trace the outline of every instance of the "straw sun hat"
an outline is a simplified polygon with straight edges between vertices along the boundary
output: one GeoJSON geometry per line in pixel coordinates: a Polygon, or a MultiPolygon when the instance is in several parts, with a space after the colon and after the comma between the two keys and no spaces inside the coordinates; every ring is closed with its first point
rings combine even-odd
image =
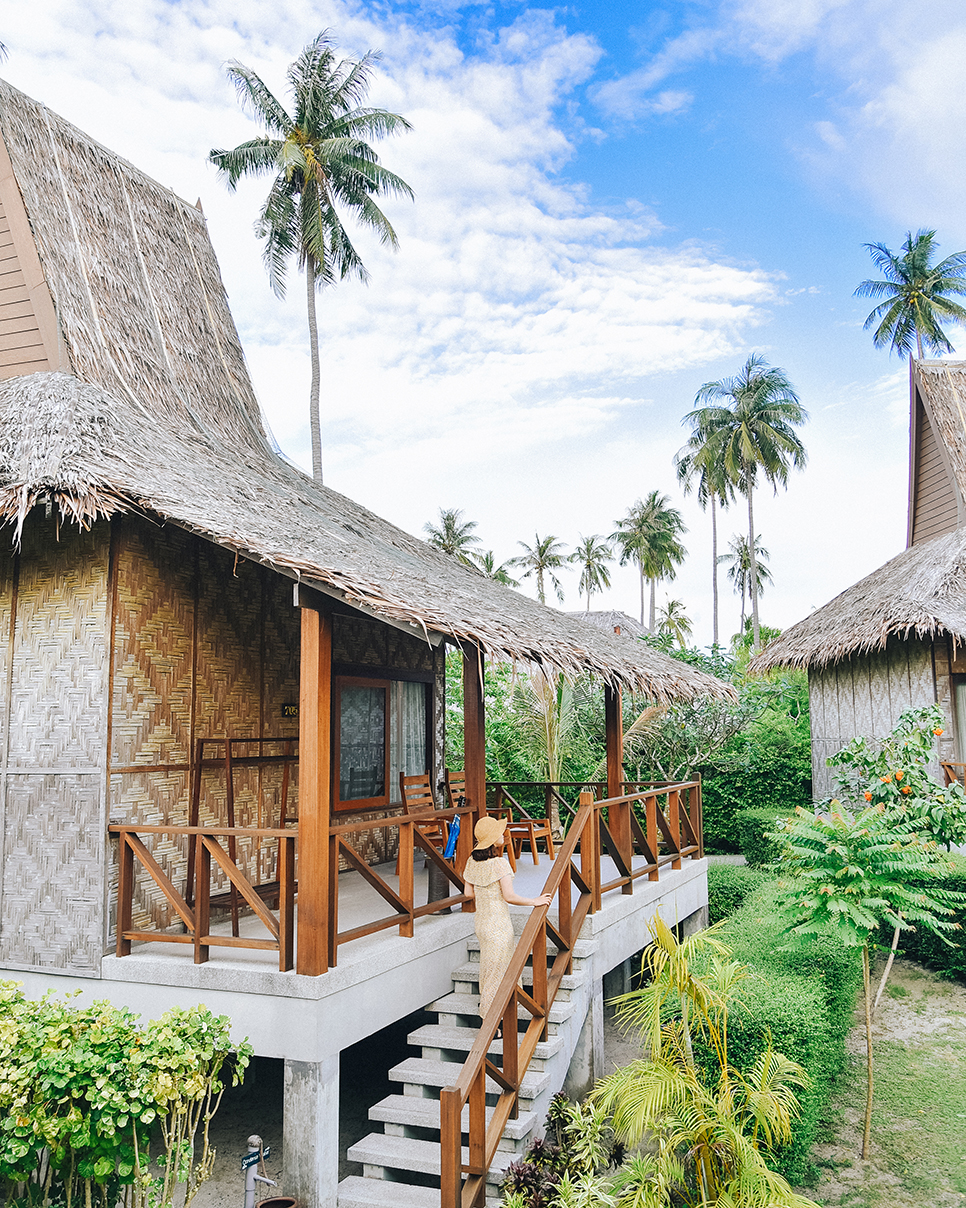
{"type": "Polygon", "coordinates": [[[474,830],[474,836],[476,841],[474,850],[481,850],[491,847],[503,838],[507,824],[507,820],[487,815],[477,821],[474,830]]]}

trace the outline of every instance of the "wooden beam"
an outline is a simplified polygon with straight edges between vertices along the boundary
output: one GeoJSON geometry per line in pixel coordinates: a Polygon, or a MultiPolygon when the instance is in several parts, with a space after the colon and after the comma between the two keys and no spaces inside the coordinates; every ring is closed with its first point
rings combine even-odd
{"type": "Polygon", "coordinates": [[[301,611],[301,638],[299,736],[298,920],[296,970],[301,974],[313,976],[328,972],[332,921],[329,915],[329,879],[338,872],[330,867],[330,844],[329,840],[331,780],[330,761],[331,725],[331,619],[313,608],[303,607],[301,611]]]}
{"type": "Polygon", "coordinates": [[[465,792],[467,803],[474,812],[467,820],[472,828],[477,820],[486,814],[485,720],[485,715],[482,654],[476,647],[466,647],[463,652],[464,758],[465,792]]]}
{"type": "MultiPolygon", "coordinates": [[[[622,797],[624,776],[623,759],[622,699],[620,688],[605,685],[604,692],[607,787],[606,798],[622,797]]],[[[632,866],[633,842],[631,823],[632,804],[627,801],[619,805],[610,807],[608,812],[610,833],[628,870],[632,866]]],[[[629,882],[622,888],[625,894],[633,893],[633,885],[629,882]]]]}

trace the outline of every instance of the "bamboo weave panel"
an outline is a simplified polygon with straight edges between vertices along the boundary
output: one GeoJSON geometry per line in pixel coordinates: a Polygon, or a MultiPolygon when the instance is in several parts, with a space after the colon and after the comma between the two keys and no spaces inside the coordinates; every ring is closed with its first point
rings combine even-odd
{"type": "Polygon", "coordinates": [[[3,836],[4,869],[0,960],[6,963],[64,970],[89,975],[99,973],[104,931],[103,908],[104,832],[100,775],[66,775],[18,774],[8,776],[3,836]]]}

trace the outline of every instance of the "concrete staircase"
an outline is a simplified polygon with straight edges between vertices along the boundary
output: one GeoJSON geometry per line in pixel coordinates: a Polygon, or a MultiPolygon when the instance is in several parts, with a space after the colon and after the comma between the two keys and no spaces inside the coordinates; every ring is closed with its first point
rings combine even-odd
{"type": "MultiPolygon", "coordinates": [[[[439,1091],[455,1082],[478,1033],[479,944],[474,936],[469,941],[469,961],[453,971],[453,992],[430,1004],[426,1009],[437,1014],[438,1023],[422,1026],[408,1035],[408,1043],[420,1050],[421,1056],[408,1058],[389,1071],[390,1081],[400,1084],[401,1093],[388,1096],[369,1110],[369,1120],[382,1131],[374,1131],[348,1149],[348,1159],[363,1164],[363,1177],[351,1176],[339,1184],[338,1208],[440,1208],[439,1091]]],[[[487,1204],[496,1205],[504,1168],[520,1157],[533,1137],[540,1134],[551,1097],[563,1087],[589,1006],[592,987],[585,968],[594,948],[592,940],[578,940],[574,950],[573,973],[564,978],[550,1011],[547,1040],[539,1044],[522,1083],[518,1119],[508,1122],[487,1180],[487,1204]]],[[[495,1041],[489,1052],[497,1065],[502,1061],[502,1041],[495,1041]]],[[[488,1083],[488,1102],[495,1102],[497,1084],[488,1083]]],[[[524,985],[532,985],[532,970],[525,970],[524,985]]],[[[513,918],[519,933],[526,915],[513,918]]],[[[521,1027],[531,1018],[520,1009],[521,1027]]],[[[463,1110],[464,1131],[468,1122],[468,1107],[463,1110]]]]}

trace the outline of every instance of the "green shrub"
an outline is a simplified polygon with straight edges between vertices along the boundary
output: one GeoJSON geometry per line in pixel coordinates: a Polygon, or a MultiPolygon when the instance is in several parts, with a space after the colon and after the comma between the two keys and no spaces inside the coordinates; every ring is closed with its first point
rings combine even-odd
{"type": "Polygon", "coordinates": [[[748,1069],[770,1035],[775,1050],[802,1064],[811,1079],[811,1086],[800,1095],[801,1114],[794,1128],[794,1141],[777,1155],[776,1167],[791,1183],[807,1183],[812,1173],[809,1156],[829,1094],[845,1063],[845,1038],[851,1024],[861,973],[857,953],[829,940],[818,941],[803,949],[783,951],[784,938],[774,900],[777,882],[764,879],[761,887],[747,895],[745,902],[727,921],[720,937],[733,950],[734,957],[754,970],[744,986],[743,1005],[733,1013],[730,1036],[736,1067],[748,1069]]]}
{"type": "MultiPolygon", "coordinates": [[[[963,930],[952,937],[955,947],[943,942],[938,936],[927,931],[919,930],[902,933],[899,943],[901,953],[908,958],[927,966],[943,976],[966,981],[966,909],[961,907],[956,911],[955,920],[963,930]]],[[[937,880],[943,889],[966,892],[966,856],[951,855],[953,868],[947,875],[937,880]]],[[[886,945],[892,944],[892,933],[884,930],[880,935],[880,942],[886,945]]]]}
{"type": "Polygon", "coordinates": [[[766,878],[764,874],[745,865],[723,864],[711,864],[708,870],[709,922],[713,924],[729,916],[739,909],[749,894],[760,887],[766,878]]]}
{"type": "Polygon", "coordinates": [[[778,861],[780,854],[780,849],[778,845],[764,836],[774,829],[776,818],[782,815],[773,808],[750,808],[739,811],[736,816],[736,823],[741,850],[744,854],[749,865],[758,867],[778,861]]]}

